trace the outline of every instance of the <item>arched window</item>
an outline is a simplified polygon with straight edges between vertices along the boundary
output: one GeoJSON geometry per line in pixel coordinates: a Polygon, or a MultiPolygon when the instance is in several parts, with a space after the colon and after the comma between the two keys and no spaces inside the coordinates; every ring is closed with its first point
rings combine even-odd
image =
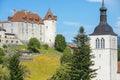
{"type": "Polygon", "coordinates": [[[97,37],[96,42],[96,48],[100,48],[100,41],[97,37]]]}
{"type": "Polygon", "coordinates": [[[105,41],[102,37],[101,42],[101,48],[105,48],[105,41]]]}

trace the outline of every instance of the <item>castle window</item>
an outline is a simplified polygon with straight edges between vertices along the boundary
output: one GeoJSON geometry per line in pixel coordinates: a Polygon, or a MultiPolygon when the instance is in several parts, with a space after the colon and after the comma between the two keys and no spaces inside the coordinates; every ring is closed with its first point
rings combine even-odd
{"type": "Polygon", "coordinates": [[[105,41],[102,37],[101,42],[101,48],[105,48],[105,41]]]}
{"type": "Polygon", "coordinates": [[[8,43],[8,40],[6,40],[6,43],[8,43]]]}
{"type": "Polygon", "coordinates": [[[18,44],[18,41],[15,42],[18,44]]]}
{"type": "Polygon", "coordinates": [[[50,21],[52,16],[50,15],[49,15],[48,18],[50,21]]]}
{"type": "Polygon", "coordinates": [[[13,43],[13,41],[10,42],[13,43]]]}
{"type": "Polygon", "coordinates": [[[100,48],[100,41],[97,37],[96,42],[96,48],[100,48]]]}
{"type": "Polygon", "coordinates": [[[13,33],[13,29],[11,29],[11,33],[13,33]]]}

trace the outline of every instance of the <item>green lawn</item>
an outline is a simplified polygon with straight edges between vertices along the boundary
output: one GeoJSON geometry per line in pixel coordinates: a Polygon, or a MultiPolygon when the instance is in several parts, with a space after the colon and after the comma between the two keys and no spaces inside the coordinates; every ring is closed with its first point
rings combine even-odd
{"type": "Polygon", "coordinates": [[[59,55],[51,54],[41,54],[38,56],[34,56],[34,60],[31,62],[22,62],[22,65],[28,66],[26,67],[30,70],[30,74],[29,77],[25,78],[25,80],[46,80],[51,77],[56,70],[60,65],[60,56],[59,55]]]}

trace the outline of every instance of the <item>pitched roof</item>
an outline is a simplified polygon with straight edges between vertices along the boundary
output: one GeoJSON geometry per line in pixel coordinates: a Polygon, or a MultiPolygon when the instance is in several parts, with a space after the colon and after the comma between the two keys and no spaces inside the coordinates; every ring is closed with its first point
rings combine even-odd
{"type": "Polygon", "coordinates": [[[57,16],[54,16],[51,11],[50,9],[49,9],[45,17],[44,16],[44,20],[57,20],[57,16]]]}
{"type": "Polygon", "coordinates": [[[17,21],[20,22],[24,22],[24,21],[29,22],[32,23],[30,22],[37,23],[43,24],[43,22],[41,18],[40,19],[40,15],[39,17],[38,14],[33,13],[23,10],[21,11],[17,11],[13,16],[9,17],[8,16],[8,21],[17,22],[17,21]]]}
{"type": "Polygon", "coordinates": [[[120,73],[120,60],[118,63],[118,71],[116,72],[120,73]]]}
{"type": "Polygon", "coordinates": [[[0,31],[5,31],[7,30],[2,27],[0,27],[0,31]]]}

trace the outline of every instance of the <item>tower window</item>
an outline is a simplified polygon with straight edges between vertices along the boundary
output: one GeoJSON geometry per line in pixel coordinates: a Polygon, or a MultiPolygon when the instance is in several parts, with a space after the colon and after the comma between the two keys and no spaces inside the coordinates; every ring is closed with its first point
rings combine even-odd
{"type": "Polygon", "coordinates": [[[101,48],[105,48],[105,41],[102,37],[101,42],[101,48]]]}
{"type": "Polygon", "coordinates": [[[96,48],[100,48],[100,41],[97,37],[96,42],[96,48]]]}

